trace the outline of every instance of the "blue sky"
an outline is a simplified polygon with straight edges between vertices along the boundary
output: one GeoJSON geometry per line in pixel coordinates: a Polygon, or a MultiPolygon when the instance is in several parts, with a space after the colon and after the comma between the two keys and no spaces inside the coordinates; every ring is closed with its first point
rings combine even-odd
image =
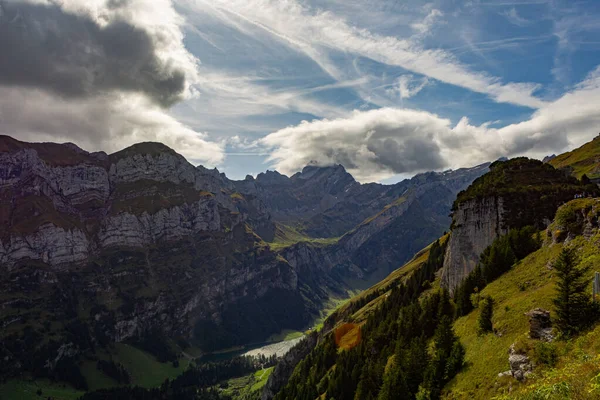
{"type": "MultiPolygon", "coordinates": [[[[162,140],[194,162],[217,167],[235,180],[273,168],[290,175],[311,161],[323,165],[341,163],[360,180],[392,182],[422,171],[470,166],[504,156],[528,155],[536,158],[564,151],[592,139],[600,130],[600,1],[492,0],[453,1],[265,0],[129,0],[116,9],[104,0],[28,0],[54,4],[66,13],[78,13],[91,18],[102,28],[108,21],[126,18],[152,36],[163,74],[172,74],[177,67],[186,77],[185,89],[178,101],[165,107],[147,100],[151,95],[130,88],[105,90],[76,103],[64,98],[44,108],[43,117],[66,121],[58,127],[40,128],[37,106],[34,117],[19,119],[6,112],[9,123],[0,124],[0,131],[29,140],[48,139],[73,141],[90,150],[113,150],[140,140],[162,140]],[[99,108],[109,116],[105,131],[77,119],[75,115],[96,115],[99,108]]],[[[35,99],[28,88],[3,87],[0,80],[0,94],[15,108],[19,98],[32,106],[49,99],[37,93],[35,99]]]]}
{"type": "MultiPolygon", "coordinates": [[[[600,63],[600,2],[596,1],[414,1],[338,1],[313,0],[309,1],[198,1],[176,1],[176,9],[187,18],[185,47],[201,60],[200,73],[208,81],[198,85],[199,96],[175,106],[171,113],[196,129],[209,132],[212,137],[228,140],[225,159],[219,168],[234,178],[257,173],[268,167],[278,166],[288,173],[300,167],[306,157],[289,164],[279,158],[269,159],[274,149],[256,142],[267,135],[287,127],[297,126],[303,121],[348,118],[355,109],[363,112],[380,108],[422,110],[448,120],[451,128],[465,116],[475,128],[485,124],[497,129],[528,120],[536,111],[576,88],[600,63]]],[[[393,180],[419,171],[418,155],[411,167],[402,168],[386,162],[354,166],[365,171],[360,178],[393,180]]],[[[506,149],[512,155],[521,152],[537,156],[591,139],[587,132],[568,141],[556,140],[556,145],[522,146],[506,149]]],[[[457,161],[467,166],[484,160],[487,152],[471,159],[459,157],[457,161]]],[[[442,163],[423,163],[423,167],[458,167],[452,159],[442,163]]],[[[332,156],[317,161],[344,162],[344,157],[332,156]]],[[[303,145],[289,147],[290,152],[303,151],[303,145]]]]}

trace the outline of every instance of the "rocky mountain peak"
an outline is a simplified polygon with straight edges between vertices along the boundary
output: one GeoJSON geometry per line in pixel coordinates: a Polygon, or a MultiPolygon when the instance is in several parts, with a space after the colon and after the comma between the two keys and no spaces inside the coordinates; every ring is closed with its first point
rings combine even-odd
{"type": "Polygon", "coordinates": [[[6,135],[0,135],[0,153],[15,154],[24,151],[34,151],[37,156],[47,165],[52,167],[57,166],[65,167],[68,166],[74,166],[80,164],[90,164],[104,166],[106,165],[106,161],[99,152],[91,154],[75,145],[71,143],[64,144],[52,143],[33,143],[23,142],[6,135]]]}
{"type": "Polygon", "coordinates": [[[255,180],[259,185],[273,186],[276,185],[282,185],[286,186],[290,184],[290,179],[285,175],[281,174],[277,171],[266,170],[266,172],[258,174],[255,180]]]}
{"type": "Polygon", "coordinates": [[[116,161],[122,158],[131,157],[137,155],[146,155],[155,156],[163,154],[166,154],[183,158],[184,157],[180,155],[174,150],[162,143],[156,142],[141,142],[128,147],[124,149],[114,153],[110,155],[111,161],[115,162],[116,161]]]}
{"type": "Polygon", "coordinates": [[[317,174],[326,174],[330,175],[337,174],[343,175],[344,174],[350,175],[341,164],[337,164],[328,166],[321,166],[313,164],[309,164],[303,168],[301,172],[294,175],[298,178],[303,179],[308,179],[317,174]]]}

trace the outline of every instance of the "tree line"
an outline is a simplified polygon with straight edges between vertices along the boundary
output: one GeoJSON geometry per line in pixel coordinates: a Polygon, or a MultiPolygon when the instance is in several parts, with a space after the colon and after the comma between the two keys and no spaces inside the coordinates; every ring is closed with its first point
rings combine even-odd
{"type": "Polygon", "coordinates": [[[454,308],[447,290],[433,290],[425,296],[421,296],[435,278],[435,274],[443,265],[445,246],[438,241],[430,247],[428,260],[403,283],[395,285],[380,306],[370,314],[362,329],[362,340],[359,345],[349,350],[339,351],[332,334],[327,335],[319,345],[303,360],[299,363],[287,384],[276,396],[276,400],[294,399],[303,400],[313,400],[324,394],[327,400],[364,399],[383,400],[405,398],[438,399],[444,385],[455,376],[464,364],[464,348],[453,331],[454,308]],[[427,350],[431,342],[431,351],[427,350]]]}

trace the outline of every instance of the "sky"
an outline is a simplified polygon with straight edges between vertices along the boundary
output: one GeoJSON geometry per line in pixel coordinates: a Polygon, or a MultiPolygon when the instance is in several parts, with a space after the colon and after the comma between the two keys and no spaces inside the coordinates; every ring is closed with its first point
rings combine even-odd
{"type": "Polygon", "coordinates": [[[424,171],[466,167],[501,158],[525,155],[538,158],[572,149],[594,138],[600,131],[600,0],[512,0],[428,1],[402,0],[103,0],[0,0],[0,132],[25,141],[73,142],[87,150],[113,152],[140,141],[160,141],[175,149],[193,163],[217,168],[235,180],[273,168],[290,176],[308,164],[325,165],[341,164],[361,182],[394,182],[424,171]]]}

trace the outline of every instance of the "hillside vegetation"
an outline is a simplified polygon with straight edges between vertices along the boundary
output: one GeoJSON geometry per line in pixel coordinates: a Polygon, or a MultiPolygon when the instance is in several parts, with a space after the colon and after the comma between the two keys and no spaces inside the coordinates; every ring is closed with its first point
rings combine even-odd
{"type": "Polygon", "coordinates": [[[488,399],[496,397],[503,399],[577,399],[600,398],[600,360],[598,356],[600,349],[600,325],[569,340],[561,340],[545,345],[528,337],[529,326],[528,319],[524,314],[534,308],[543,308],[551,311],[552,319],[556,317],[552,300],[556,295],[556,280],[553,264],[564,247],[575,248],[579,256],[580,267],[586,269],[590,282],[600,261],[598,222],[597,215],[600,208],[600,199],[584,199],[571,201],[559,209],[556,220],[547,231],[544,246],[514,265],[512,269],[481,290],[480,296],[490,296],[495,300],[493,323],[495,332],[480,336],[477,331],[477,319],[481,310],[476,310],[456,321],[454,325],[457,334],[466,349],[466,366],[447,387],[447,397],[454,399],[470,398],[479,399],[488,399]],[[550,364],[538,363],[532,375],[523,383],[507,377],[499,378],[498,374],[509,369],[507,350],[514,342],[523,347],[534,361],[545,350],[555,353],[557,358],[550,364]],[[556,242],[557,236],[569,239],[563,242],[556,242]],[[582,233],[586,224],[588,230],[584,237],[582,233]],[[579,224],[567,222],[578,220],[579,224]]]}
{"type": "Polygon", "coordinates": [[[585,174],[589,179],[596,179],[600,178],[600,137],[596,137],[594,140],[585,144],[579,148],[569,152],[560,155],[551,160],[549,164],[559,169],[567,169],[571,174],[579,179],[585,174]]]}
{"type": "Polygon", "coordinates": [[[465,190],[459,193],[453,206],[453,210],[457,210],[461,204],[471,200],[480,200],[484,198],[496,198],[500,197],[504,199],[504,226],[511,228],[522,227],[530,225],[543,229],[545,221],[552,219],[558,206],[583,194],[600,194],[600,191],[596,185],[582,182],[567,174],[539,161],[522,157],[504,161],[497,161],[490,166],[490,172],[478,178],[465,190]]]}
{"type": "Polygon", "coordinates": [[[458,289],[451,300],[436,275],[444,260],[446,236],[420,252],[408,263],[381,282],[357,296],[336,311],[325,323],[325,330],[317,347],[297,365],[290,379],[275,399],[420,399],[581,399],[600,398],[600,325],[596,325],[598,308],[590,308],[588,325],[567,334],[557,329],[557,260],[563,249],[573,249],[577,269],[583,269],[589,283],[600,260],[600,199],[584,198],[568,201],[580,193],[596,194],[598,189],[538,161],[525,159],[517,159],[492,165],[491,171],[458,196],[457,203],[496,195],[519,201],[511,205],[508,218],[522,220],[504,236],[498,237],[482,254],[478,266],[458,289]],[[529,311],[538,309],[549,310],[554,326],[551,342],[530,338],[529,311]],[[512,353],[524,357],[530,366],[523,380],[509,362],[509,348],[512,353]],[[540,232],[546,214],[554,221],[540,232]],[[548,205],[544,210],[531,210],[538,203],[548,205]],[[537,196],[535,205],[525,199],[537,196]]]}

